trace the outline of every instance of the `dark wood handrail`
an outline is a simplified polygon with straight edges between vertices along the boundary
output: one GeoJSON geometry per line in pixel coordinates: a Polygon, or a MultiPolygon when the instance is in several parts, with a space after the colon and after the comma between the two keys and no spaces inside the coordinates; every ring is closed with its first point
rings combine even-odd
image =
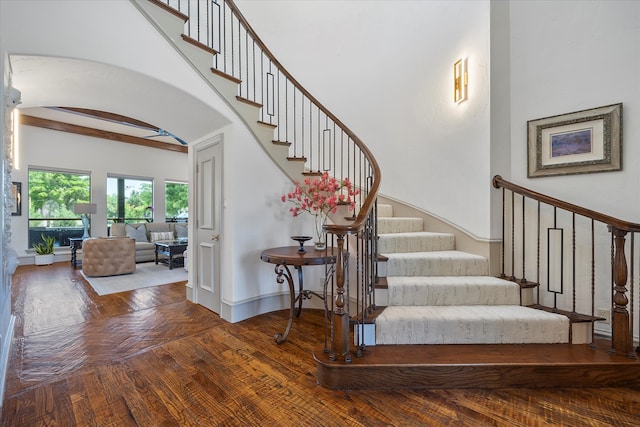
{"type": "Polygon", "coordinates": [[[576,205],[536,192],[505,180],[499,174],[493,177],[493,187],[498,188],[502,187],[514,192],[553,206],[572,212],[597,221],[604,223],[617,229],[629,232],[640,232],[640,224],[626,221],[595,211],[576,205]]]}
{"type": "Polygon", "coordinates": [[[256,33],[235,4],[233,0],[226,0],[227,4],[236,16],[247,32],[270,60],[291,83],[328,117],[335,123],[351,138],[361,151],[365,155],[371,166],[374,178],[370,189],[354,221],[346,225],[342,224],[341,225],[329,224],[324,227],[328,232],[340,235],[351,234],[356,233],[363,229],[367,217],[373,208],[378,193],[381,176],[380,168],[375,158],[370,151],[354,133],[340,120],[302,86],[275,57],[256,33]]]}
{"type": "MultiPolygon", "coordinates": [[[[573,291],[571,316],[576,314],[576,290],[582,289],[576,281],[576,233],[575,216],[578,215],[591,220],[591,250],[590,254],[591,274],[591,316],[594,317],[594,306],[596,291],[596,277],[595,272],[596,258],[594,228],[594,221],[606,225],[611,236],[610,248],[601,259],[610,258],[611,272],[611,281],[606,292],[611,295],[611,322],[612,352],[626,355],[631,358],[637,357],[633,349],[633,308],[635,304],[633,287],[634,268],[635,264],[634,245],[635,233],[640,232],[640,224],[626,221],[545,195],[504,180],[501,176],[497,175],[493,177],[493,186],[511,191],[511,230],[506,229],[504,220],[505,200],[503,195],[503,241],[502,276],[506,277],[505,272],[505,233],[511,235],[511,280],[515,280],[514,270],[516,250],[522,254],[522,283],[527,283],[524,274],[527,249],[525,245],[525,197],[538,202],[537,224],[538,240],[536,247],[536,263],[540,272],[540,204],[543,203],[554,208],[554,228],[555,226],[555,210],[559,209],[572,214],[571,232],[572,236],[572,271],[567,273],[573,277],[573,291]],[[514,193],[522,196],[522,210],[521,245],[514,245],[515,230],[513,197],[514,193]],[[626,250],[630,250],[631,262],[627,262],[626,250]]],[[[563,293],[561,285],[559,290],[554,290],[554,311],[556,308],[555,296],[563,293]]],[[[548,262],[550,254],[548,248],[546,255],[548,262]]],[[[562,258],[558,263],[562,269],[562,258]]],[[[594,330],[592,324],[592,335],[594,330]]]]}

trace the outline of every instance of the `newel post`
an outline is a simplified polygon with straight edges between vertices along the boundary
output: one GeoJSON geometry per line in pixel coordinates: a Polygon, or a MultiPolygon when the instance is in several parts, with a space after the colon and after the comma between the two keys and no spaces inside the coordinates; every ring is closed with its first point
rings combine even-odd
{"type": "Polygon", "coordinates": [[[331,360],[336,360],[337,356],[344,357],[345,362],[351,362],[351,357],[349,343],[349,338],[350,334],[349,327],[349,314],[346,305],[344,284],[345,280],[344,261],[344,234],[337,234],[337,241],[336,278],[336,291],[333,318],[332,348],[329,356],[331,360]]]}
{"type": "Polygon", "coordinates": [[[627,290],[626,286],[628,277],[627,263],[625,253],[625,241],[626,231],[617,229],[612,227],[612,232],[614,237],[615,249],[613,268],[614,287],[613,302],[612,329],[612,351],[616,353],[628,355],[633,354],[633,344],[630,338],[630,323],[629,313],[627,309],[628,301],[626,294],[627,290]]]}

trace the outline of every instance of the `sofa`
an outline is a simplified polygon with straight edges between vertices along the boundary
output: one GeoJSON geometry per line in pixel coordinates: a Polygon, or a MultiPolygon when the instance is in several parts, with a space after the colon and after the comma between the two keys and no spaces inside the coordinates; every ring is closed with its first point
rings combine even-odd
{"type": "Polygon", "coordinates": [[[151,222],[149,223],[135,223],[131,224],[115,223],[111,225],[110,235],[116,237],[129,237],[135,240],[135,263],[155,261],[155,247],[154,242],[164,240],[186,239],[188,236],[188,223],[177,223],[151,222]]]}
{"type": "Polygon", "coordinates": [[[135,243],[133,239],[125,237],[97,237],[84,240],[83,245],[83,260],[82,265],[84,274],[89,277],[98,277],[118,275],[134,273],[136,269],[135,256],[135,243]]]}

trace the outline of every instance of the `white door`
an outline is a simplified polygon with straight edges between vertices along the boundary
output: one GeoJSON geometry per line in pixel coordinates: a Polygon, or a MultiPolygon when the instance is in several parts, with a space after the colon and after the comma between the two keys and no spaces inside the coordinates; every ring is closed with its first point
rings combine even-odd
{"type": "Polygon", "coordinates": [[[202,305],[216,313],[220,314],[220,239],[222,191],[222,140],[218,139],[212,144],[204,144],[201,148],[197,148],[195,153],[196,165],[196,186],[194,190],[196,210],[195,249],[195,269],[194,302],[202,305]]]}

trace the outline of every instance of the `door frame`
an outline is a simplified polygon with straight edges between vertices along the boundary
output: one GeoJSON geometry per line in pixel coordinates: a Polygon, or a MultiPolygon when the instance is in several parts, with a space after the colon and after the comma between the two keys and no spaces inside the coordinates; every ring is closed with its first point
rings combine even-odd
{"type": "MultiPolygon", "coordinates": [[[[192,153],[191,164],[191,175],[190,196],[190,212],[193,212],[193,220],[189,219],[192,224],[192,233],[194,245],[190,244],[191,250],[189,257],[191,260],[189,267],[189,282],[191,290],[191,301],[201,305],[199,301],[198,289],[200,268],[200,252],[199,254],[200,242],[198,239],[198,219],[199,201],[197,196],[199,191],[198,168],[198,152],[206,150],[216,145],[220,145],[220,166],[221,170],[220,174],[222,182],[224,179],[224,133],[219,133],[190,147],[190,153],[192,153]]],[[[219,203],[217,205],[219,222],[218,226],[220,235],[223,227],[224,218],[223,217],[224,209],[222,209],[224,186],[221,181],[219,203]]],[[[219,295],[218,305],[216,313],[220,314],[222,303],[222,286],[219,282],[217,291],[219,295]]],[[[219,279],[223,277],[223,263],[220,259],[219,279]]],[[[221,248],[223,240],[221,239],[218,243],[221,248]]],[[[218,252],[222,254],[222,249],[218,252]]]]}

